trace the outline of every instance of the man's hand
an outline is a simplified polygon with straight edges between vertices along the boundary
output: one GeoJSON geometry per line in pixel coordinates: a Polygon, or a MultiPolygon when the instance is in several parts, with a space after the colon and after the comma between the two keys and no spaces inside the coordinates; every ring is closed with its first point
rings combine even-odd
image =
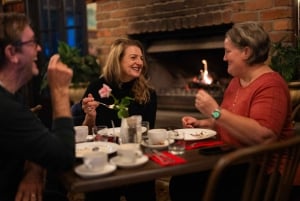
{"type": "Polygon", "coordinates": [[[38,165],[35,164],[27,161],[27,162],[24,169],[24,176],[22,180],[19,185],[17,195],[16,193],[15,201],[42,201],[43,199],[42,197],[44,189],[45,181],[45,175],[46,173],[44,169],[38,165]]]}
{"type": "Polygon", "coordinates": [[[59,60],[59,55],[53,55],[50,59],[48,67],[47,74],[48,84],[50,89],[52,102],[53,112],[53,118],[64,117],[71,117],[70,103],[69,92],[69,86],[71,82],[73,74],[73,71],[66,65],[59,60]]]}

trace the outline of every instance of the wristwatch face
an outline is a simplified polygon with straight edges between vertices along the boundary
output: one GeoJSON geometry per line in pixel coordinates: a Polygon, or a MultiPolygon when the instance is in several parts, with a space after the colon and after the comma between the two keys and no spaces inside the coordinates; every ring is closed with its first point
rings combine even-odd
{"type": "Polygon", "coordinates": [[[217,110],[213,111],[211,115],[212,115],[212,118],[217,119],[221,116],[220,110],[217,110]]]}

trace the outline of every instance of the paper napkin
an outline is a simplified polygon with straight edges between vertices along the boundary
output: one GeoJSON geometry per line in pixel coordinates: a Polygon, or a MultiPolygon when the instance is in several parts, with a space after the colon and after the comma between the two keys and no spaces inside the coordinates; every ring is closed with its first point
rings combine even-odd
{"type": "Polygon", "coordinates": [[[197,149],[195,148],[210,147],[224,145],[226,144],[222,141],[218,140],[206,140],[204,141],[190,142],[186,142],[186,150],[197,149]]]}
{"type": "Polygon", "coordinates": [[[176,155],[172,154],[167,151],[160,152],[161,155],[157,155],[156,153],[148,155],[150,159],[162,166],[168,166],[181,164],[186,163],[186,160],[183,158],[176,155]]]}

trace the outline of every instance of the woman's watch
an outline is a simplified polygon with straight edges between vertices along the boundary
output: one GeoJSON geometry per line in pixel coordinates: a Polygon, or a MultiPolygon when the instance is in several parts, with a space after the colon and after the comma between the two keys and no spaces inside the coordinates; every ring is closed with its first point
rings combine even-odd
{"type": "Polygon", "coordinates": [[[211,117],[216,120],[220,118],[221,116],[221,108],[219,108],[215,109],[211,114],[211,117]]]}

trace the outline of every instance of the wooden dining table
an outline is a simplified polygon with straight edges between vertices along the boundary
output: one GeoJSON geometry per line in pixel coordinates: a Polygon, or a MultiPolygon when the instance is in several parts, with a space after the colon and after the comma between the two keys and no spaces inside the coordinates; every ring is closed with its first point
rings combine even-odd
{"type": "MultiPolygon", "coordinates": [[[[117,170],[113,172],[108,175],[98,177],[90,178],[83,178],[79,176],[72,170],[67,172],[62,175],[62,180],[64,184],[68,191],[73,192],[77,192],[82,193],[97,190],[112,188],[116,188],[125,185],[148,181],[160,178],[190,173],[212,169],[220,157],[226,153],[208,154],[199,153],[199,149],[193,149],[191,150],[186,150],[184,154],[179,156],[186,160],[186,163],[173,165],[169,166],[162,166],[151,160],[151,159],[146,163],[140,166],[131,168],[117,168],[117,170]]],[[[79,160],[78,161],[77,166],[83,162],[79,160]]],[[[110,154],[110,157],[112,157],[116,154],[110,154]]]]}

